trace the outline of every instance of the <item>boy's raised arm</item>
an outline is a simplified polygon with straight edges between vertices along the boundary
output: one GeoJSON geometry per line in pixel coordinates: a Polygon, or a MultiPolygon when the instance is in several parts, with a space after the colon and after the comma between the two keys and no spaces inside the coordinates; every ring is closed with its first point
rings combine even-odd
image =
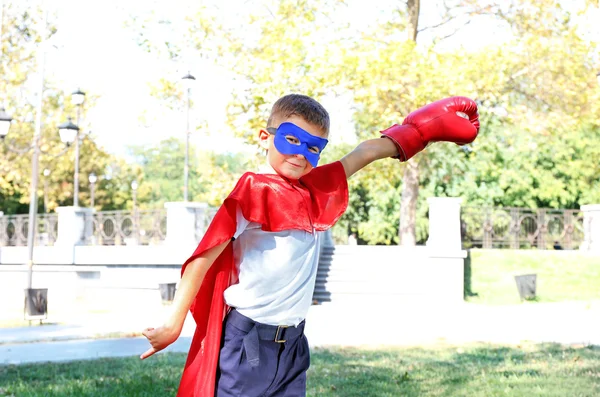
{"type": "Polygon", "coordinates": [[[143,331],[143,335],[147,338],[151,345],[149,349],[140,356],[142,360],[165,348],[176,340],[180,334],[188,311],[201,286],[203,280],[208,270],[230,242],[228,241],[209,249],[200,256],[189,263],[188,263],[180,282],[172,304],[170,313],[163,325],[156,328],[147,328],[143,331]]]}
{"type": "Polygon", "coordinates": [[[361,169],[372,162],[384,158],[398,156],[398,150],[393,142],[388,139],[382,139],[373,139],[361,142],[354,150],[346,155],[340,160],[344,168],[347,178],[348,178],[361,169]]]}
{"type": "Polygon", "coordinates": [[[477,136],[479,128],[479,119],[477,105],[473,100],[465,97],[451,97],[434,102],[419,109],[408,115],[401,125],[396,124],[380,133],[387,139],[377,139],[365,141],[359,144],[356,149],[344,157],[341,161],[348,177],[370,163],[379,159],[387,157],[394,157],[402,161],[406,161],[425,148],[429,143],[439,141],[453,142],[460,145],[471,143],[477,136]]]}

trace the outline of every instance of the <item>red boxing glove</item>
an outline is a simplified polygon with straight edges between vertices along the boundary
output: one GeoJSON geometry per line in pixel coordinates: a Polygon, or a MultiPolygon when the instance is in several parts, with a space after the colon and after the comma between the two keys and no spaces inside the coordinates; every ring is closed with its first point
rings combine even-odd
{"type": "Polygon", "coordinates": [[[443,141],[453,142],[459,145],[468,144],[475,140],[480,126],[478,118],[477,105],[473,100],[465,97],[450,97],[429,104],[409,114],[404,120],[402,125],[396,124],[381,132],[383,136],[392,140],[398,149],[399,154],[396,158],[402,161],[406,161],[425,148],[430,142],[443,141]]]}

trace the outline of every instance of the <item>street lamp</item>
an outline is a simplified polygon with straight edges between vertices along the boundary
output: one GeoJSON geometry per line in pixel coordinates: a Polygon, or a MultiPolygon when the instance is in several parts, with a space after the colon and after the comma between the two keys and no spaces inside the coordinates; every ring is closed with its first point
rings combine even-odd
{"type": "Polygon", "coordinates": [[[95,197],[95,185],[98,179],[95,173],[90,173],[88,178],[90,185],[90,207],[94,209],[95,197]]]}
{"type": "Polygon", "coordinates": [[[184,200],[186,203],[189,199],[189,150],[190,128],[189,128],[190,103],[191,89],[192,83],[197,79],[188,72],[182,79],[184,83],[186,90],[186,143],[185,154],[184,177],[184,200]]]}
{"type": "Polygon", "coordinates": [[[85,92],[84,92],[79,89],[78,89],[71,94],[72,102],[74,105],[79,106],[83,105],[83,104],[85,100],[85,92]]]}
{"type": "MultiPolygon", "coordinates": [[[[28,258],[27,263],[27,287],[25,291],[25,313],[31,316],[35,314],[45,315],[47,311],[47,289],[32,289],[33,264],[34,242],[36,227],[37,203],[38,199],[37,195],[39,158],[41,153],[40,145],[43,117],[43,104],[45,85],[46,45],[46,40],[42,39],[38,46],[37,54],[38,66],[37,75],[39,79],[37,82],[37,93],[35,126],[31,145],[23,151],[23,149],[15,152],[24,153],[32,150],[31,161],[31,178],[28,222],[27,245],[28,258]]],[[[8,133],[12,118],[5,113],[3,108],[0,114],[0,139],[5,137],[8,133]]],[[[42,37],[44,37],[47,30],[48,18],[48,9],[44,10],[44,19],[42,27],[42,37]]],[[[62,142],[68,142],[69,137],[65,137],[62,142]]],[[[14,151],[7,143],[8,149],[14,151]]]]}
{"type": "Polygon", "coordinates": [[[46,168],[43,172],[44,177],[44,213],[48,213],[48,178],[51,172],[50,170],[46,168]]]}
{"type": "Polygon", "coordinates": [[[133,207],[134,213],[136,210],[136,204],[137,196],[138,182],[135,180],[133,180],[131,184],[132,192],[133,207]]]}
{"type": "Polygon", "coordinates": [[[0,139],[4,139],[6,135],[7,135],[12,121],[12,117],[6,113],[5,109],[4,108],[0,108],[0,139]]]}
{"type": "MultiPolygon", "coordinates": [[[[78,134],[79,130],[78,128],[77,132],[75,144],[75,159],[74,182],[74,199],[73,206],[76,207],[78,206],[79,187],[79,149],[80,143],[78,134]]],[[[80,124],[81,109],[85,100],[85,93],[79,89],[78,89],[72,93],[72,103],[77,106],[77,125],[81,125],[80,124]]]]}
{"type": "MultiPolygon", "coordinates": [[[[29,210],[27,238],[27,250],[28,254],[27,267],[27,287],[25,290],[25,310],[26,316],[36,317],[47,314],[47,289],[32,289],[34,242],[36,227],[37,204],[38,200],[37,196],[39,157],[42,152],[40,148],[40,144],[42,123],[42,98],[44,82],[43,77],[43,68],[42,66],[41,81],[41,90],[36,107],[37,112],[34,133],[32,143],[30,146],[23,148],[13,148],[7,141],[5,144],[8,150],[22,155],[33,150],[31,177],[29,210]]],[[[59,126],[59,132],[61,136],[61,140],[66,144],[66,148],[57,155],[62,155],[73,140],[78,127],[69,122],[59,126]],[[71,133],[74,128],[75,134],[71,133]]],[[[12,119],[2,108],[0,111],[0,140],[3,140],[8,135],[12,119]]],[[[50,171],[46,169],[43,176],[48,176],[50,171]]],[[[47,212],[47,205],[45,201],[45,209],[47,212]]]]}
{"type": "Polygon", "coordinates": [[[63,123],[58,126],[59,132],[60,137],[62,142],[68,146],[76,140],[79,131],[79,127],[72,123],[72,119],[69,117],[67,121],[63,123]]]}
{"type": "Polygon", "coordinates": [[[74,141],[76,142],[75,163],[74,186],[74,193],[73,206],[76,207],[78,206],[78,160],[79,155],[78,151],[79,143],[78,135],[79,131],[79,127],[72,123],[72,119],[69,117],[67,121],[58,126],[61,139],[66,145],[70,145],[74,141]]]}

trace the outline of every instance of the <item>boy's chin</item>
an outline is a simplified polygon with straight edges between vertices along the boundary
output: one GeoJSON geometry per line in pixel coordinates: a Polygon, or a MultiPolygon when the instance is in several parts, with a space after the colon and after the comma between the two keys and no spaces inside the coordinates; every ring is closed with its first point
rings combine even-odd
{"type": "Polygon", "coordinates": [[[297,171],[281,169],[277,169],[279,170],[276,170],[277,174],[291,180],[297,180],[309,173],[312,169],[306,169],[302,171],[297,171]]]}
{"type": "Polygon", "coordinates": [[[282,171],[280,170],[276,170],[277,174],[288,179],[293,180],[297,180],[301,178],[304,174],[289,172],[282,171]]]}

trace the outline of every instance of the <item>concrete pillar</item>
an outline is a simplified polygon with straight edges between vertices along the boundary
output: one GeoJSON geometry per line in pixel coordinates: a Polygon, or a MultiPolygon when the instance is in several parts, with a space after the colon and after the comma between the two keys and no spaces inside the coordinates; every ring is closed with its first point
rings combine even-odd
{"type": "Polygon", "coordinates": [[[2,240],[4,240],[4,236],[5,230],[1,230],[1,228],[5,228],[5,226],[3,222],[2,223],[2,218],[4,215],[3,211],[0,211],[0,265],[2,262],[2,246],[6,243],[2,240]]]}
{"type": "Polygon", "coordinates": [[[428,198],[429,208],[429,237],[426,243],[427,247],[433,250],[438,250],[444,252],[460,251],[462,247],[460,220],[460,208],[461,198],[439,197],[428,198]]]}
{"type": "Polygon", "coordinates": [[[93,220],[93,210],[88,208],[68,206],[55,208],[58,215],[58,227],[57,238],[53,248],[53,256],[54,260],[62,264],[75,264],[75,246],[84,245],[91,241],[93,220]]]}
{"type": "Polygon", "coordinates": [[[580,248],[582,250],[600,254],[600,204],[596,204],[592,205],[584,205],[580,207],[584,215],[583,225],[584,227],[584,240],[580,248]]]}
{"type": "Polygon", "coordinates": [[[201,235],[197,235],[197,230],[202,233],[206,230],[206,215],[208,208],[208,203],[186,202],[169,202],[164,204],[167,211],[167,231],[165,240],[165,244],[173,246],[194,246],[198,244],[201,235]]]}
{"type": "Polygon", "coordinates": [[[3,240],[7,237],[5,236],[6,230],[6,226],[4,223],[2,218],[4,215],[3,211],[0,211],[0,247],[1,247],[7,243],[3,240]]]}
{"type": "Polygon", "coordinates": [[[92,228],[93,222],[93,216],[94,210],[90,208],[67,206],[69,207],[58,207],[56,211],[58,215],[58,228],[57,239],[54,245],[62,247],[72,247],[78,245],[84,245],[90,241],[93,232],[92,228]]]}

